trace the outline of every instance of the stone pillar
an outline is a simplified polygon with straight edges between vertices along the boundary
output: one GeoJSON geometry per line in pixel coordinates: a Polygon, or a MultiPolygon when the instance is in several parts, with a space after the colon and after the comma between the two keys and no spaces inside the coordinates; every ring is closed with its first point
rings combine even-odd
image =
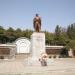
{"type": "Polygon", "coordinates": [[[40,32],[41,33],[35,32],[31,35],[31,56],[30,61],[32,65],[38,65],[39,61],[39,59],[42,53],[45,53],[45,34],[40,32]]]}
{"type": "Polygon", "coordinates": [[[41,53],[45,52],[45,34],[44,33],[40,33],[34,32],[31,37],[31,43],[32,53],[32,57],[37,57],[38,58],[39,57],[41,53]]]}

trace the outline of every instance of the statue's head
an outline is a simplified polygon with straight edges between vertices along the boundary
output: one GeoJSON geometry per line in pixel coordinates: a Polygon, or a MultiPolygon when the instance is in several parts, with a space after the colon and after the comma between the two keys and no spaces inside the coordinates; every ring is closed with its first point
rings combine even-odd
{"type": "Polygon", "coordinates": [[[38,14],[36,14],[36,17],[38,17],[38,14]]]}

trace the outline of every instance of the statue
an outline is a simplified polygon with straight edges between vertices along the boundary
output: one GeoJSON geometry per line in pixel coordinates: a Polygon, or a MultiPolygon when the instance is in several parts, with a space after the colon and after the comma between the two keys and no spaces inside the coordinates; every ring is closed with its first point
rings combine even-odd
{"type": "Polygon", "coordinates": [[[37,13],[35,17],[33,20],[33,25],[36,32],[40,32],[41,28],[41,19],[38,15],[37,13]]]}

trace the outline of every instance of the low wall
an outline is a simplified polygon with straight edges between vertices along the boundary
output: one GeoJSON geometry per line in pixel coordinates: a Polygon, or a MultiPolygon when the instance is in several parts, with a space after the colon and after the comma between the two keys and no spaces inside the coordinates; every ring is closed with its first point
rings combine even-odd
{"type": "Polygon", "coordinates": [[[14,58],[16,53],[16,45],[11,45],[5,44],[1,44],[0,47],[0,59],[7,59],[14,58]]]}

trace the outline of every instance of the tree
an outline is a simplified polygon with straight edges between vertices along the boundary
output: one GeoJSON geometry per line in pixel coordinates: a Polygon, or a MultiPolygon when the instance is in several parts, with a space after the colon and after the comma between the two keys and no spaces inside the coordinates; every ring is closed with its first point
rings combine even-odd
{"type": "Polygon", "coordinates": [[[0,27],[0,43],[4,43],[5,38],[5,34],[4,36],[5,29],[1,26],[0,27]]]}
{"type": "Polygon", "coordinates": [[[61,26],[60,28],[58,24],[55,29],[55,40],[59,40],[60,38],[61,30],[61,26]]]}
{"type": "Polygon", "coordinates": [[[55,34],[54,32],[55,35],[54,40],[56,45],[59,45],[61,42],[61,34],[60,36],[61,32],[61,29],[58,24],[55,29],[55,34]]]}
{"type": "Polygon", "coordinates": [[[70,41],[67,45],[68,48],[73,48],[71,49],[75,50],[75,40],[70,40],[70,41]]]}
{"type": "Polygon", "coordinates": [[[1,25],[0,28],[0,34],[4,34],[4,29],[1,25]]]}
{"type": "Polygon", "coordinates": [[[69,38],[70,39],[74,40],[75,38],[75,23],[70,25],[69,25],[67,29],[67,34],[69,38]]]}
{"type": "Polygon", "coordinates": [[[54,41],[55,39],[55,44],[58,45],[66,45],[68,41],[68,37],[66,33],[66,28],[59,27],[59,25],[57,25],[55,29],[55,37],[54,41]]]}
{"type": "Polygon", "coordinates": [[[54,36],[53,33],[48,33],[50,32],[46,31],[45,32],[46,44],[50,45],[54,44],[53,43],[54,36]]]}
{"type": "Polygon", "coordinates": [[[15,31],[15,35],[16,39],[20,37],[22,37],[22,30],[19,28],[18,27],[15,31]]]}
{"type": "Polygon", "coordinates": [[[7,41],[10,42],[12,42],[16,39],[15,34],[15,30],[11,27],[10,27],[6,30],[5,34],[8,39],[7,41]]]}
{"type": "Polygon", "coordinates": [[[22,33],[22,36],[30,39],[30,37],[33,31],[31,30],[26,29],[26,31],[25,29],[22,33]]]}

